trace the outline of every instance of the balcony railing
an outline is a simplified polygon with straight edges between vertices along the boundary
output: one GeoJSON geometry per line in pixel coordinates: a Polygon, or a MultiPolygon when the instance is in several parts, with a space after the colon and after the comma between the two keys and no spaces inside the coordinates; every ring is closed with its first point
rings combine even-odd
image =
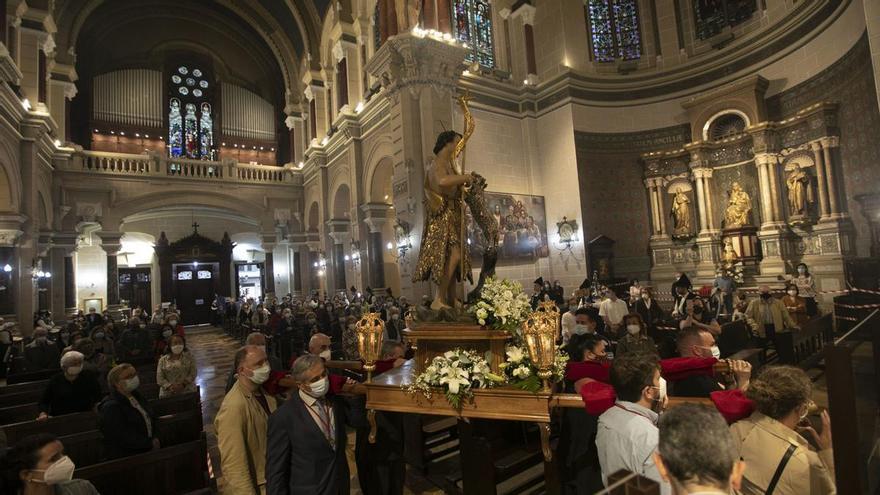
{"type": "Polygon", "coordinates": [[[272,166],[238,163],[231,160],[215,161],[198,160],[182,158],[171,158],[154,154],[131,154],[82,150],[74,153],[70,160],[61,165],[62,170],[91,174],[146,177],[176,177],[227,182],[282,185],[293,183],[293,172],[289,168],[272,166]]]}

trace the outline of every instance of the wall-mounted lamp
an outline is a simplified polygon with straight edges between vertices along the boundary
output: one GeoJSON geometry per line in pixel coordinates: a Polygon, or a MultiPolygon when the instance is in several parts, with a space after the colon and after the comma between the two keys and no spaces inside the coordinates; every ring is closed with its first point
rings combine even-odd
{"type": "Polygon", "coordinates": [[[317,269],[317,276],[324,276],[326,271],[327,261],[324,255],[323,251],[318,251],[318,260],[313,263],[313,267],[317,269]]]}
{"type": "Polygon", "coordinates": [[[396,241],[395,243],[389,242],[386,244],[387,249],[391,250],[396,248],[397,252],[395,256],[398,260],[405,258],[408,251],[412,249],[412,245],[410,237],[410,226],[409,224],[398,219],[394,227],[394,230],[396,241]]]}
{"type": "Polygon", "coordinates": [[[13,270],[12,266],[7,263],[3,267],[3,271],[7,273],[9,273],[13,270]]]}
{"type": "Polygon", "coordinates": [[[561,247],[557,248],[561,251],[572,251],[572,244],[578,242],[578,224],[576,220],[568,220],[567,217],[563,217],[562,221],[557,222],[557,233],[559,240],[558,242],[561,247]]]}
{"type": "Polygon", "coordinates": [[[350,245],[350,249],[351,255],[345,255],[344,258],[346,262],[351,261],[354,266],[357,266],[360,262],[360,258],[359,245],[358,241],[352,241],[350,245]]]}

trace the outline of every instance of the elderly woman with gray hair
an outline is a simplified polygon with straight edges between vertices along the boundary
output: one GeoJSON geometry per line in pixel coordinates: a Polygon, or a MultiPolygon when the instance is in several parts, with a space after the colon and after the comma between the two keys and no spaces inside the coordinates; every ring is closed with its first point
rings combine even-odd
{"type": "Polygon", "coordinates": [[[51,416],[56,416],[92,410],[102,396],[97,373],[83,370],[84,362],[84,355],[76,351],[68,351],[60,359],[61,372],[50,378],[39,404],[40,413],[36,420],[44,420],[51,416]]]}

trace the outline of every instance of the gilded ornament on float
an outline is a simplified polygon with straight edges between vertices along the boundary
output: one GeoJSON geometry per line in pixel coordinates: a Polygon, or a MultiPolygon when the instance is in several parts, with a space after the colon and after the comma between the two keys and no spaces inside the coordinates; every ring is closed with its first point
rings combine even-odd
{"type": "Polygon", "coordinates": [[[749,215],[751,211],[751,199],[748,193],[740,186],[738,182],[733,182],[731,189],[727,206],[725,212],[725,228],[729,229],[742,227],[750,224],[749,215]]]}
{"type": "Polygon", "coordinates": [[[355,330],[357,338],[357,345],[359,354],[364,363],[363,369],[367,372],[367,382],[371,382],[372,378],[372,373],[375,369],[375,364],[380,356],[385,326],[384,322],[381,318],[380,313],[367,313],[356,323],[355,330]]]}
{"type": "Polygon", "coordinates": [[[722,261],[722,266],[726,272],[731,272],[736,264],[739,260],[739,257],[734,248],[730,239],[725,239],[721,257],[722,261]]]}
{"type": "Polygon", "coordinates": [[[543,382],[543,391],[548,392],[550,388],[549,380],[552,374],[552,368],[555,362],[557,349],[556,344],[556,337],[559,332],[560,313],[555,304],[551,301],[540,302],[538,307],[522,325],[522,336],[529,354],[531,361],[538,369],[537,375],[543,382]]]}

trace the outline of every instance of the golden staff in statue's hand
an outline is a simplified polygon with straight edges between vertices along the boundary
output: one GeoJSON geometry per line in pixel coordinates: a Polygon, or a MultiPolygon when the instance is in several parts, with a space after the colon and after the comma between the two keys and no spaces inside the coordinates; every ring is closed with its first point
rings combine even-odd
{"type": "MultiPolygon", "coordinates": [[[[458,172],[462,175],[466,174],[465,167],[465,157],[463,153],[468,140],[474,132],[475,124],[474,120],[468,105],[471,98],[469,91],[465,89],[464,94],[458,96],[457,99],[463,113],[464,123],[464,131],[462,137],[457,144],[453,153],[453,164],[461,156],[461,168],[458,172]]],[[[465,256],[468,256],[466,241],[465,197],[468,187],[466,184],[462,189],[460,198],[461,218],[461,227],[460,248],[461,252],[460,261],[460,275],[461,283],[464,284],[466,275],[465,270],[465,256]]]]}

